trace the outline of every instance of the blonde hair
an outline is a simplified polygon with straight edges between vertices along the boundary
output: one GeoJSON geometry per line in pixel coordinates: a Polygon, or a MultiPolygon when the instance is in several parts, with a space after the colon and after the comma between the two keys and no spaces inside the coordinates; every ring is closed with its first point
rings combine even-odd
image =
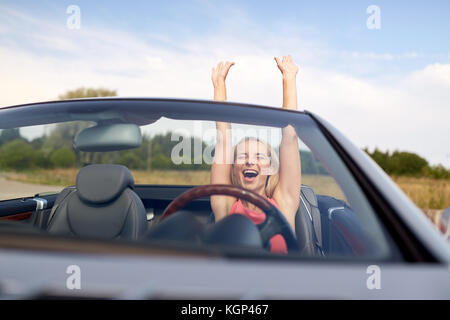
{"type": "Polygon", "coordinates": [[[268,155],[270,158],[271,168],[275,168],[277,170],[275,174],[269,175],[266,181],[265,192],[267,198],[272,198],[275,188],[278,183],[279,179],[279,159],[277,154],[271,146],[271,145],[264,141],[256,137],[246,137],[239,141],[233,148],[233,161],[231,173],[231,181],[233,185],[239,185],[239,181],[238,177],[234,174],[234,163],[236,160],[236,154],[237,146],[242,143],[248,141],[256,141],[261,143],[265,145],[268,151],[268,155]]]}

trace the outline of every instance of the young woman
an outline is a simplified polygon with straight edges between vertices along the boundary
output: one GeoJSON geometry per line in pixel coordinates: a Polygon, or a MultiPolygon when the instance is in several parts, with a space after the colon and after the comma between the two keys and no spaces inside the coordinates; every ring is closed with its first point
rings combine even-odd
{"type": "MultiPolygon", "coordinates": [[[[245,138],[233,148],[231,142],[231,123],[217,122],[217,137],[215,153],[211,174],[211,184],[230,184],[237,185],[255,192],[266,198],[273,204],[279,208],[295,232],[295,217],[300,200],[301,174],[300,158],[298,144],[298,138],[294,128],[290,125],[282,129],[282,138],[280,146],[280,159],[269,144],[257,138],[245,138]]],[[[262,223],[265,219],[265,214],[258,208],[252,204],[230,196],[211,196],[211,203],[216,222],[230,214],[242,214],[248,217],[256,224],[262,223]]],[[[281,59],[275,58],[278,67],[282,74],[283,90],[283,108],[297,110],[296,76],[299,68],[294,64],[290,55],[281,59]]],[[[226,101],[226,89],[225,80],[230,69],[234,62],[220,62],[217,67],[212,69],[212,80],[214,88],[214,101],[226,101]]],[[[271,252],[287,253],[286,243],[281,235],[275,235],[271,240],[271,252]]]]}

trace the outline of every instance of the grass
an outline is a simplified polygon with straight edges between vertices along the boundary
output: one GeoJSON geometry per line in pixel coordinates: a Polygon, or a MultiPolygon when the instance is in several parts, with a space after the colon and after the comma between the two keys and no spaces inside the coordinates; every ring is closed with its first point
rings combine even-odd
{"type": "MultiPolygon", "coordinates": [[[[131,170],[137,184],[154,184],[177,185],[202,185],[210,183],[210,171],[198,171],[154,170],[150,171],[144,170],[131,170]]],[[[19,172],[12,172],[4,173],[7,179],[27,183],[56,186],[63,186],[74,185],[79,168],[70,168],[68,169],[60,169],[38,170],[19,172]]],[[[343,194],[333,178],[329,176],[311,175],[303,175],[303,184],[309,185],[319,194],[327,194],[338,198],[345,199],[343,194]]]]}
{"type": "Polygon", "coordinates": [[[65,186],[74,185],[76,176],[79,171],[79,168],[70,168],[66,169],[60,168],[58,169],[45,170],[43,169],[22,171],[20,172],[4,172],[3,175],[9,180],[21,182],[25,183],[45,185],[58,186],[65,186]]]}
{"type": "MultiPolygon", "coordinates": [[[[209,171],[196,171],[154,170],[150,171],[142,170],[131,170],[136,184],[167,184],[184,185],[205,184],[209,183],[209,171]]],[[[10,172],[3,174],[8,178],[6,179],[27,183],[47,185],[58,186],[67,186],[75,184],[76,176],[79,171],[79,168],[70,168],[66,169],[59,169],[37,170],[21,172],[10,172]]]]}
{"type": "MultiPolygon", "coordinates": [[[[431,209],[438,210],[444,209],[450,206],[450,179],[446,180],[439,180],[428,178],[396,177],[391,177],[398,185],[413,201],[417,206],[425,210],[431,209]]],[[[142,170],[131,170],[137,184],[196,185],[208,184],[210,180],[210,171],[196,171],[154,170],[150,171],[142,170]]],[[[68,169],[62,169],[40,170],[21,172],[9,172],[3,174],[7,179],[26,183],[57,186],[66,186],[75,184],[75,179],[79,169],[77,168],[72,168],[68,169]]],[[[328,176],[312,175],[302,175],[303,183],[310,186],[319,194],[324,194],[336,197],[336,198],[345,199],[340,189],[332,177],[328,176]]]]}
{"type": "Polygon", "coordinates": [[[439,210],[444,209],[450,206],[450,179],[441,179],[423,178],[401,177],[391,177],[403,191],[406,195],[412,199],[417,206],[423,209],[430,209],[439,210]]]}

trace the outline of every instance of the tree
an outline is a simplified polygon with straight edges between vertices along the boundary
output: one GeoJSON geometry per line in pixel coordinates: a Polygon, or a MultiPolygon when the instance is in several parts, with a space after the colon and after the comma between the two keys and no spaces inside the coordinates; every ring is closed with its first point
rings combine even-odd
{"type": "Polygon", "coordinates": [[[55,167],[61,168],[65,168],[72,167],[75,165],[76,159],[75,153],[69,148],[67,147],[63,147],[56,150],[51,154],[50,159],[51,164],[55,167]]]}
{"type": "Polygon", "coordinates": [[[0,146],[4,144],[5,143],[18,139],[20,139],[24,140],[20,133],[20,128],[14,128],[10,129],[4,129],[1,131],[0,138],[0,146]]]}
{"type": "Polygon", "coordinates": [[[50,160],[43,151],[37,148],[33,147],[35,150],[33,161],[35,166],[39,168],[50,168],[52,165],[50,160]]]}
{"type": "Polygon", "coordinates": [[[376,148],[371,154],[366,147],[364,150],[386,173],[390,175],[405,176],[419,176],[423,175],[426,170],[428,163],[425,159],[414,153],[402,151],[394,151],[391,155],[389,151],[383,152],[376,148]]]}
{"type": "Polygon", "coordinates": [[[433,166],[429,166],[425,167],[424,171],[424,175],[431,178],[438,179],[450,179],[450,170],[447,170],[443,165],[439,164],[440,165],[433,166]]]}
{"type": "Polygon", "coordinates": [[[46,139],[45,134],[44,136],[38,137],[32,140],[30,143],[34,149],[39,150],[41,150],[43,146],[46,139]]]}
{"type": "Polygon", "coordinates": [[[303,174],[328,175],[328,173],[321,163],[318,161],[312,152],[305,150],[300,150],[301,165],[301,169],[303,174]]]}
{"type": "MultiPolygon", "coordinates": [[[[80,121],[73,121],[73,122],[57,124],[43,142],[42,146],[44,153],[48,155],[52,154],[55,150],[66,147],[67,148],[71,148],[73,143],[73,138],[84,129],[92,125],[92,122],[80,121]]],[[[102,88],[97,88],[99,89],[81,87],[77,89],[68,91],[58,97],[62,100],[69,99],[97,97],[117,96],[117,90],[110,90],[102,88]]],[[[74,154],[76,163],[80,164],[83,163],[91,163],[95,154],[91,152],[86,152],[82,153],[78,150],[75,150],[74,154]],[[83,153],[83,159],[81,158],[83,153]]]]}
{"type": "Polygon", "coordinates": [[[428,162],[423,158],[414,153],[394,151],[391,156],[392,174],[402,176],[400,175],[414,176],[418,176],[422,174],[424,169],[428,166],[428,162]]]}
{"type": "Polygon", "coordinates": [[[34,166],[35,151],[29,143],[21,139],[16,139],[12,141],[7,143],[6,143],[0,147],[0,167],[3,169],[22,170],[30,168],[34,166]]]}
{"type": "Polygon", "coordinates": [[[153,154],[151,161],[151,165],[152,169],[158,169],[165,170],[174,169],[174,165],[171,160],[170,157],[168,157],[161,153],[158,154],[154,155],[153,154]]]}
{"type": "Polygon", "coordinates": [[[92,88],[87,88],[81,87],[74,90],[70,90],[63,94],[57,97],[61,100],[74,99],[81,98],[98,97],[102,97],[117,96],[117,92],[116,90],[112,90],[101,88],[96,89],[92,88]]]}
{"type": "Polygon", "coordinates": [[[391,158],[389,151],[384,152],[380,151],[377,147],[371,154],[368,149],[369,148],[365,148],[364,150],[386,173],[391,174],[393,170],[391,158]]]}
{"type": "Polygon", "coordinates": [[[123,154],[122,154],[118,162],[118,163],[127,167],[131,169],[145,169],[146,165],[145,161],[142,160],[136,152],[129,151],[123,154]]]}

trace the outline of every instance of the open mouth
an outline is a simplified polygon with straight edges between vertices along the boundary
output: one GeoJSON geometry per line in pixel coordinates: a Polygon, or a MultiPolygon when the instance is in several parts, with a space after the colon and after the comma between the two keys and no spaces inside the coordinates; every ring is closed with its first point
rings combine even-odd
{"type": "Polygon", "coordinates": [[[246,169],[242,171],[243,175],[245,179],[252,179],[259,175],[258,171],[257,171],[253,169],[246,169]]]}

